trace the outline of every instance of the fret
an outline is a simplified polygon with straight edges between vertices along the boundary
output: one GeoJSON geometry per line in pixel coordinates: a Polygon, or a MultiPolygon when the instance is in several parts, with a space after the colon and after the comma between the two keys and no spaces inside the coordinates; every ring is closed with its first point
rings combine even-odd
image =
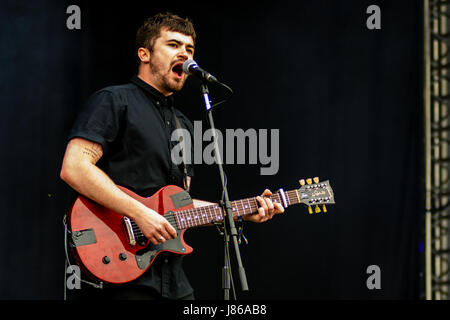
{"type": "Polygon", "coordinates": [[[184,214],[184,220],[187,228],[191,227],[190,222],[190,215],[188,211],[185,211],[184,214]]]}
{"type": "Polygon", "coordinates": [[[216,210],[215,205],[211,206],[210,205],[207,216],[206,223],[211,223],[211,222],[214,218],[216,214],[216,210]]]}
{"type": "MultiPolygon", "coordinates": [[[[208,208],[208,212],[206,214],[205,222],[206,224],[211,222],[211,219],[212,221],[214,214],[215,216],[215,210],[214,206],[209,206],[208,208]]],[[[206,209],[205,210],[206,212],[206,209]]]]}
{"type": "Polygon", "coordinates": [[[203,225],[204,223],[203,219],[203,215],[206,214],[203,212],[207,210],[204,208],[200,208],[200,210],[198,210],[198,223],[199,225],[203,225]]]}
{"type": "Polygon", "coordinates": [[[222,209],[216,205],[213,206],[214,212],[214,214],[211,220],[212,222],[212,220],[217,221],[221,221],[222,219],[222,209]],[[219,212],[218,214],[216,210],[220,211],[219,212]]]}
{"type": "Polygon", "coordinates": [[[195,216],[196,211],[195,209],[191,209],[190,217],[189,221],[191,222],[192,226],[192,227],[196,226],[195,220],[196,214],[195,216]]]}
{"type": "Polygon", "coordinates": [[[251,198],[252,202],[253,202],[252,209],[252,213],[256,213],[258,210],[258,203],[256,198],[251,198]]]}
{"type": "Polygon", "coordinates": [[[189,213],[186,211],[184,211],[183,214],[183,216],[186,228],[192,227],[190,225],[190,223],[188,217],[189,219],[189,213]]]}
{"type": "Polygon", "coordinates": [[[200,210],[201,218],[201,222],[202,224],[206,222],[206,218],[205,218],[207,214],[206,208],[204,207],[201,207],[200,210]],[[203,212],[202,213],[202,208],[203,208],[203,212]]]}
{"type": "Polygon", "coordinates": [[[197,217],[198,225],[203,225],[204,223],[203,218],[206,213],[206,210],[208,210],[204,207],[200,207],[197,212],[197,217]]]}
{"type": "Polygon", "coordinates": [[[194,225],[198,225],[201,223],[197,223],[200,221],[198,221],[199,217],[199,213],[197,212],[200,210],[194,210],[193,213],[193,221],[194,225]]]}
{"type": "MultiPolygon", "coordinates": [[[[216,220],[217,212],[216,213],[217,205],[213,205],[211,206],[210,207],[210,214],[209,214],[207,223],[211,223],[214,220],[216,220]]],[[[220,215],[220,210],[219,213],[220,215]]]]}
{"type": "Polygon", "coordinates": [[[198,220],[199,218],[199,212],[198,214],[199,210],[197,209],[193,209],[192,214],[192,221],[194,226],[198,225],[200,224],[198,220]]]}
{"type": "Polygon", "coordinates": [[[210,217],[209,222],[213,222],[211,221],[216,219],[214,218],[216,215],[217,214],[216,211],[217,206],[214,205],[212,208],[214,210],[214,214],[213,212],[210,217]]]}
{"type": "Polygon", "coordinates": [[[298,192],[298,191],[296,188],[295,192],[298,202],[296,203],[300,203],[301,202],[300,199],[298,192]]]}
{"type": "Polygon", "coordinates": [[[219,212],[220,213],[216,214],[216,221],[222,221],[223,219],[223,210],[220,206],[216,206],[216,208],[219,212]]]}
{"type": "Polygon", "coordinates": [[[182,216],[182,220],[183,222],[184,228],[188,228],[188,225],[186,219],[186,214],[184,211],[181,216],[182,216]]]}
{"type": "Polygon", "coordinates": [[[181,224],[179,220],[179,216],[178,214],[174,214],[175,220],[177,225],[179,229],[183,229],[181,227],[181,224]]]}
{"type": "Polygon", "coordinates": [[[199,211],[201,210],[195,209],[194,209],[192,213],[192,217],[193,221],[192,219],[194,226],[201,224],[199,222],[199,211]]]}
{"type": "Polygon", "coordinates": [[[188,226],[186,220],[185,212],[184,211],[176,213],[180,216],[180,225],[182,229],[184,229],[188,228],[188,226]]]}
{"type": "Polygon", "coordinates": [[[211,223],[212,219],[213,221],[216,214],[216,206],[214,205],[209,208],[209,215],[207,221],[207,223],[211,223]]]}
{"type": "Polygon", "coordinates": [[[282,203],[281,195],[277,194],[277,199],[276,199],[278,203],[282,203]]]}
{"type": "Polygon", "coordinates": [[[293,204],[301,203],[300,197],[298,193],[298,190],[291,190],[293,191],[289,191],[289,197],[293,204]]]}

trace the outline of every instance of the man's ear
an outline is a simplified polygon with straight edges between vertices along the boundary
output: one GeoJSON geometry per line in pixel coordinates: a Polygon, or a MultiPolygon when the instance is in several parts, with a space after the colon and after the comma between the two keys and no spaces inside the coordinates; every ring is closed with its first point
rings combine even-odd
{"type": "Polygon", "coordinates": [[[143,47],[140,47],[137,51],[138,56],[142,63],[148,63],[150,60],[150,53],[148,49],[143,47]]]}

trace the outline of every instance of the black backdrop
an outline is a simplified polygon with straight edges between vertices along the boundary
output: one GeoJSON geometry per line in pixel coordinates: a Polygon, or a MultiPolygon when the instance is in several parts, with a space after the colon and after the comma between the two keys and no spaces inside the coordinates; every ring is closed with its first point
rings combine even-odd
{"type": "MultiPolygon", "coordinates": [[[[3,1],[0,13],[1,117],[1,164],[0,299],[62,299],[64,282],[63,228],[62,219],[73,193],[58,177],[69,129],[83,102],[94,91],[105,86],[127,82],[135,71],[133,46],[135,30],[146,17],[159,11],[170,11],[193,18],[199,36],[195,60],[234,89],[234,98],[214,111],[218,129],[233,128],[280,129],[280,165],[277,175],[260,176],[260,165],[226,165],[231,199],[258,195],[265,189],[296,188],[299,178],[317,177],[331,180],[338,203],[325,214],[309,215],[303,206],[290,207],[284,215],[264,224],[245,224],[249,244],[240,247],[251,291],[242,294],[235,275],[238,297],[252,299],[414,299],[420,297],[421,240],[423,204],[421,69],[422,65],[422,9],[419,1],[303,1],[294,3],[259,1],[253,4],[238,2],[203,2],[160,4],[156,2],[62,1],[3,1]],[[81,30],[68,30],[66,8],[73,3],[81,7],[81,30]],[[368,30],[366,7],[376,3],[381,9],[381,30],[368,30]],[[377,264],[381,271],[381,290],[368,290],[366,268],[377,264]]],[[[199,299],[221,299],[222,241],[214,227],[187,231],[185,240],[196,249],[185,261],[185,267],[199,299]]],[[[194,197],[214,201],[220,198],[219,175],[215,166],[197,165],[192,193],[194,197]]],[[[203,120],[203,129],[207,126],[197,81],[191,78],[177,100],[185,113],[193,120],[203,120]]]]}

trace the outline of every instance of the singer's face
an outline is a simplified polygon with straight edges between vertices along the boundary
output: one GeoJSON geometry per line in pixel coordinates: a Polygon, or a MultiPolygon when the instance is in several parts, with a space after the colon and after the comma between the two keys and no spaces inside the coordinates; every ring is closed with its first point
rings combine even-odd
{"type": "Polygon", "coordinates": [[[163,27],[160,32],[160,36],[154,43],[152,52],[149,53],[149,78],[152,84],[165,95],[181,90],[188,76],[183,72],[182,67],[183,63],[188,59],[193,59],[194,51],[194,46],[192,37],[178,32],[169,31],[163,27]]]}

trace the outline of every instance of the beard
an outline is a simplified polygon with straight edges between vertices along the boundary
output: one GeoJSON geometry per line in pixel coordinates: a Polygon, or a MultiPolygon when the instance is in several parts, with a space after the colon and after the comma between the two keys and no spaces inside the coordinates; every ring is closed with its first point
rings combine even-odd
{"type": "Polygon", "coordinates": [[[181,78],[174,78],[172,72],[172,65],[170,68],[166,68],[159,64],[150,57],[150,71],[156,80],[159,86],[164,90],[171,93],[180,91],[184,86],[186,79],[186,75],[181,78]]]}

